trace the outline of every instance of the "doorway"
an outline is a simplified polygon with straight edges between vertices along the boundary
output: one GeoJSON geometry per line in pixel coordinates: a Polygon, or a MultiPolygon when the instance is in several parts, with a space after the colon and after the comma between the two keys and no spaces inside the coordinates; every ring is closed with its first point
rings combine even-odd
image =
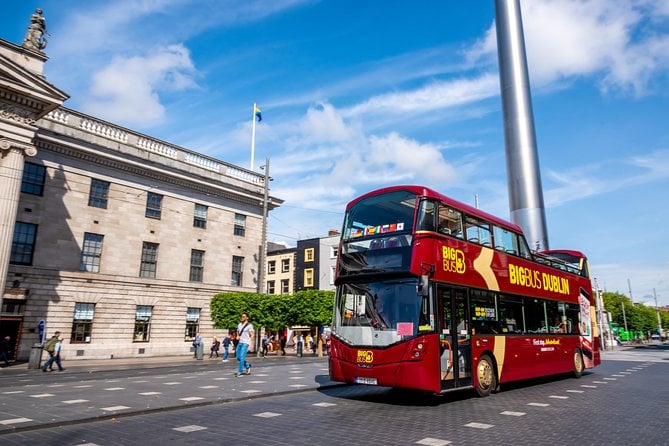
{"type": "Polygon", "coordinates": [[[448,389],[472,385],[471,370],[471,332],[468,301],[466,289],[437,285],[437,299],[440,318],[440,345],[441,389],[448,389]]]}

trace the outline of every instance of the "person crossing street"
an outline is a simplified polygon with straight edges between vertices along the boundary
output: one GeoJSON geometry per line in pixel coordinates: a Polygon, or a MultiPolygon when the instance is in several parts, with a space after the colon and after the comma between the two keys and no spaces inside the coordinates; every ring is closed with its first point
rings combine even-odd
{"type": "Polygon", "coordinates": [[[236,377],[240,377],[244,375],[250,375],[251,364],[246,361],[247,352],[254,341],[254,329],[253,324],[249,322],[247,313],[243,312],[241,316],[241,321],[238,325],[237,330],[237,336],[239,340],[236,349],[236,357],[239,362],[237,371],[235,374],[236,377]]]}

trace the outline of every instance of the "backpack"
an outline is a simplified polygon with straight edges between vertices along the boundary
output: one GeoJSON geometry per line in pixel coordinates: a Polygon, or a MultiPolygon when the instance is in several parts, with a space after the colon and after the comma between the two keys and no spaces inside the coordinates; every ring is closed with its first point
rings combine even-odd
{"type": "Polygon", "coordinates": [[[47,341],[43,349],[50,353],[53,353],[55,350],[55,346],[58,341],[58,338],[54,337],[53,337],[47,341]]]}

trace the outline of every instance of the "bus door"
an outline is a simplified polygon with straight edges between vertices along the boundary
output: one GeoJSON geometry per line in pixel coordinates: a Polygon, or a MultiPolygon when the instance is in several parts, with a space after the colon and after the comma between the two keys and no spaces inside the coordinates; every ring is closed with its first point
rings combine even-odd
{"type": "Polygon", "coordinates": [[[471,375],[471,332],[469,310],[467,303],[467,294],[465,289],[437,285],[438,307],[440,311],[440,348],[441,358],[440,362],[441,388],[445,389],[470,386],[472,382],[471,375]]]}

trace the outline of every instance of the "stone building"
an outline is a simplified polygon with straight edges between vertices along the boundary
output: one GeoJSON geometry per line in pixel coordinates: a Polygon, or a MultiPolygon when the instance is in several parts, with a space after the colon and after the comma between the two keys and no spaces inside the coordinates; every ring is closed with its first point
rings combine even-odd
{"type": "Polygon", "coordinates": [[[327,237],[298,240],[295,255],[295,291],[311,289],[322,290],[334,290],[335,273],[340,237],[338,230],[330,230],[327,237]]]}
{"type": "MultiPolygon", "coordinates": [[[[28,359],[32,346],[40,341],[40,335],[60,331],[65,340],[64,356],[92,359],[188,354],[193,336],[200,331],[205,339],[222,332],[213,328],[208,303],[214,294],[226,291],[258,291],[258,266],[263,227],[263,202],[266,191],[265,176],[63,107],[68,95],[46,81],[41,70],[47,58],[40,49],[18,46],[0,39],[0,292],[0,335],[11,335],[16,360],[28,359]]],[[[282,200],[269,196],[268,210],[280,205],[282,200]]]]}

